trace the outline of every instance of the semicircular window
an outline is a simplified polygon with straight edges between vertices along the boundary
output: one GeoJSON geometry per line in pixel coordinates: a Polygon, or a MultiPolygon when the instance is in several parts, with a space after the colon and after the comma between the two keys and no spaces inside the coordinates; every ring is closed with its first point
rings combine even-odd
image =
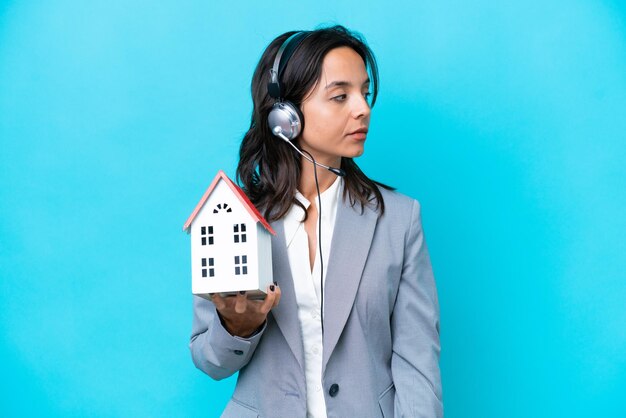
{"type": "Polygon", "coordinates": [[[220,203],[214,208],[213,213],[217,213],[222,212],[224,211],[228,213],[232,212],[232,208],[229,207],[228,204],[224,203],[220,203]]]}

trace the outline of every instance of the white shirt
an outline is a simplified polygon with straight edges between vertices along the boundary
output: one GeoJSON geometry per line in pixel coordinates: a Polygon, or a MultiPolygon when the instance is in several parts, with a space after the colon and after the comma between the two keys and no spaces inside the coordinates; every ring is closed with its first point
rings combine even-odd
{"type": "MultiPolygon", "coordinates": [[[[315,229],[318,242],[315,253],[315,259],[312,272],[310,266],[308,238],[303,222],[304,214],[302,208],[294,204],[284,218],[284,228],[290,266],[293,279],[299,319],[303,339],[305,371],[307,402],[307,417],[314,418],[327,418],[322,381],[322,338],[320,308],[320,271],[318,226],[317,221],[315,229]]],[[[321,217],[322,239],[321,239],[324,268],[322,280],[325,279],[331,247],[331,241],[334,229],[338,202],[343,190],[343,179],[338,176],[334,183],[321,194],[321,217]]],[[[308,208],[311,203],[298,191],[295,198],[308,208]]],[[[316,195],[314,202],[317,208],[318,203],[316,195]]]]}

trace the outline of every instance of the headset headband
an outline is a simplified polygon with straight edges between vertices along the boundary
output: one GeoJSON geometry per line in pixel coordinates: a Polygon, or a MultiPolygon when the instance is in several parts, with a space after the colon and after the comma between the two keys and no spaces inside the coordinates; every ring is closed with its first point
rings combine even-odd
{"type": "Polygon", "coordinates": [[[273,67],[270,71],[270,81],[268,84],[268,91],[270,96],[278,100],[282,99],[282,95],[280,83],[280,79],[287,63],[301,41],[311,33],[307,31],[300,31],[293,34],[283,42],[276,55],[274,62],[273,67]],[[281,58],[285,55],[284,59],[281,58]]]}

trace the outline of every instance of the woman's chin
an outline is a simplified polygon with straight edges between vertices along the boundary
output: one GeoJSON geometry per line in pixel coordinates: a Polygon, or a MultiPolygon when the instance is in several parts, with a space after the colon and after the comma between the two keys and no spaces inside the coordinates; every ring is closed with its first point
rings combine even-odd
{"type": "Polygon", "coordinates": [[[349,150],[344,156],[348,158],[355,158],[360,156],[364,154],[364,146],[360,145],[362,146],[355,147],[349,150]]]}

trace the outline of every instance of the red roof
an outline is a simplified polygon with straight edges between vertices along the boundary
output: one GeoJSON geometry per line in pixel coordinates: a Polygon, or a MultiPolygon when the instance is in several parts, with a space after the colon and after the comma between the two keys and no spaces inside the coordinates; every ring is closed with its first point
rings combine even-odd
{"type": "Polygon", "coordinates": [[[266,221],[246,195],[243,190],[239,187],[221,170],[219,171],[190,216],[187,220],[183,227],[183,231],[189,232],[189,229],[193,221],[205,203],[220,179],[224,180],[225,182],[242,203],[254,220],[261,223],[271,234],[276,235],[275,231],[271,227],[267,221],[266,221]]]}

